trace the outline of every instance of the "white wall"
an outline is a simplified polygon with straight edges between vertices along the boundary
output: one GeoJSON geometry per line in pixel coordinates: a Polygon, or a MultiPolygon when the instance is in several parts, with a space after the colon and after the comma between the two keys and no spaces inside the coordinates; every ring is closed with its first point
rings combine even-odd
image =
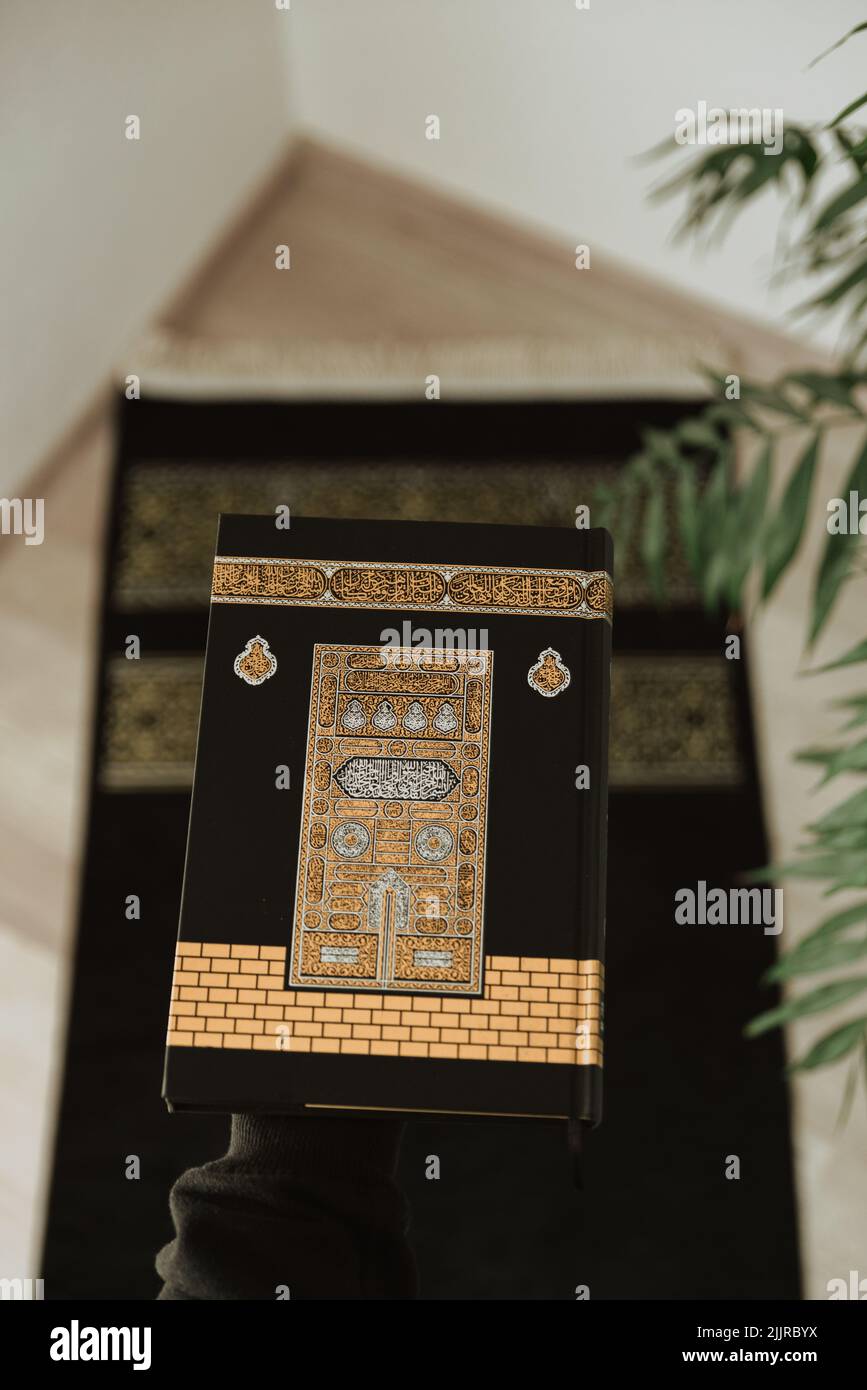
{"type": "Polygon", "coordinates": [[[766,319],[785,321],[784,309],[800,299],[799,292],[769,293],[767,283],[773,260],[779,207],[771,194],[734,232],[722,248],[702,256],[669,241],[677,206],[649,206],[646,191],[662,170],[635,164],[634,157],[674,133],[674,112],[702,100],[725,108],[782,107],[786,121],[826,120],[867,86],[867,34],[805,73],[806,63],[867,15],[865,0],[725,0],[591,0],[587,11],[567,0],[292,0],[291,24],[284,29],[291,87],[304,123],[334,140],[563,234],[564,250],[580,241],[710,300],[766,319]],[[432,112],[442,119],[440,142],[424,139],[424,118],[432,112]]]}
{"type": "Polygon", "coordinates": [[[773,199],[749,217],[719,253],[702,256],[669,243],[675,208],[649,206],[645,194],[655,174],[631,160],[673,130],[675,109],[703,100],[723,106],[782,105],[788,119],[824,118],[865,86],[867,36],[805,73],[808,60],[866,14],[861,0],[828,0],[821,6],[785,0],[592,0],[586,12],[565,0],[297,0],[284,12],[269,0],[6,0],[0,8],[0,302],[4,307],[0,367],[0,495],[9,495],[79,416],[130,340],[194,265],[264,175],[296,122],[371,157],[563,235],[564,255],[577,240],[711,300],[768,319],[781,319],[797,292],[768,293],[777,220],[773,199]],[[129,113],[143,118],[141,142],[126,141],[122,124],[129,113]],[[434,112],[443,122],[440,142],[424,139],[424,118],[434,112]]]}
{"type": "Polygon", "coordinates": [[[233,0],[5,0],[0,11],[0,167],[3,171],[0,217],[0,297],[3,319],[0,379],[0,495],[14,494],[19,483],[87,406],[124,345],[176,285],[266,171],[286,139],[288,120],[280,30],[289,17],[270,4],[233,0]],[[140,115],[143,135],[138,144],[123,137],[126,115],[140,115]]]}

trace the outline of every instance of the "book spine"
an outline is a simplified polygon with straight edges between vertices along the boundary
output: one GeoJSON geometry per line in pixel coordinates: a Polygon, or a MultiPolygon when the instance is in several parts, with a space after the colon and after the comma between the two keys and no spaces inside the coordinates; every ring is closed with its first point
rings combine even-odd
{"type": "MultiPolygon", "coordinates": [[[[606,896],[607,876],[609,727],[612,642],[612,626],[607,622],[588,625],[585,633],[585,688],[579,736],[579,762],[589,769],[589,788],[577,794],[585,797],[579,852],[582,869],[577,930],[577,952],[579,960],[599,961],[601,967],[599,1020],[589,1020],[584,1040],[600,1061],[573,1068],[570,1118],[589,1126],[597,1126],[602,1118],[602,1057],[596,1042],[604,1033],[606,896]]],[[[613,545],[609,532],[597,528],[590,532],[591,567],[604,568],[613,579],[613,545]]]]}

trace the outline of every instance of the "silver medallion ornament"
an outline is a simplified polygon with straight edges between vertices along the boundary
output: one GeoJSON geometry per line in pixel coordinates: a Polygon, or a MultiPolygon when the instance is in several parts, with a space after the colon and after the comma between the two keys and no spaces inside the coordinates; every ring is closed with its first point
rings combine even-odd
{"type": "Polygon", "coordinates": [[[403,718],[403,725],[409,732],[418,732],[425,728],[427,724],[427,719],[423,707],[418,701],[414,701],[409,706],[403,718]]]}
{"type": "Polygon", "coordinates": [[[552,697],[560,694],[567,689],[571,681],[571,674],[557,651],[550,647],[540,652],[538,660],[529,668],[527,679],[531,688],[544,697],[552,697]]]}
{"type": "Polygon", "coordinates": [[[331,842],[334,849],[340,856],[349,859],[357,858],[365,852],[370,843],[370,834],[367,828],[362,823],[348,821],[339,825],[333,834],[331,842]]]}
{"type": "Polygon", "coordinates": [[[361,704],[356,698],[349,702],[344,711],[341,720],[341,725],[345,728],[351,730],[356,730],[363,727],[366,723],[366,716],[363,708],[361,704]]]}
{"type": "Polygon", "coordinates": [[[433,725],[438,731],[448,734],[453,732],[457,728],[458,722],[453,705],[448,702],[444,702],[440,708],[433,721],[433,725]]]}
{"type": "Polygon", "coordinates": [[[387,732],[394,728],[397,722],[397,718],[393,708],[388,700],[381,701],[374,714],[371,722],[379,731],[387,732]]]}
{"type": "Polygon", "coordinates": [[[270,648],[267,640],[260,635],[256,635],[247,641],[243,649],[235,659],[233,668],[236,675],[251,686],[258,686],[273,675],[277,668],[277,660],[270,648]]]}
{"type": "Polygon", "coordinates": [[[419,831],[415,838],[415,847],[420,856],[428,862],[438,862],[448,857],[454,846],[454,837],[451,831],[447,826],[440,824],[429,824],[419,831]]]}

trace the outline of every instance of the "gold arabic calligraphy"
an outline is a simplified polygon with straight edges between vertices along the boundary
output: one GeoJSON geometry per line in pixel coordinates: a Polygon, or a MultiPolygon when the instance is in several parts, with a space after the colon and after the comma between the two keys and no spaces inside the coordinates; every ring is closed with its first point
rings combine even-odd
{"type": "Polygon", "coordinates": [[[396,563],[337,562],[216,557],[212,595],[216,602],[269,602],[321,606],[351,606],[526,613],[612,619],[613,585],[605,571],[575,571],[514,568],[479,568],[396,563]]]}

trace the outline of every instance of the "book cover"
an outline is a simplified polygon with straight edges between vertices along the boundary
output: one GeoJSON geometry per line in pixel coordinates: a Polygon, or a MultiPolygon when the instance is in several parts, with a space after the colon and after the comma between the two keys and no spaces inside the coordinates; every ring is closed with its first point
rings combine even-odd
{"type": "Polygon", "coordinates": [[[597,1121],[601,1114],[609,678],[613,595],[611,538],[601,530],[295,518],[285,530],[274,516],[222,516],[219,525],[179,937],[172,988],[163,1095],[171,1109],[397,1112],[597,1121]]]}

